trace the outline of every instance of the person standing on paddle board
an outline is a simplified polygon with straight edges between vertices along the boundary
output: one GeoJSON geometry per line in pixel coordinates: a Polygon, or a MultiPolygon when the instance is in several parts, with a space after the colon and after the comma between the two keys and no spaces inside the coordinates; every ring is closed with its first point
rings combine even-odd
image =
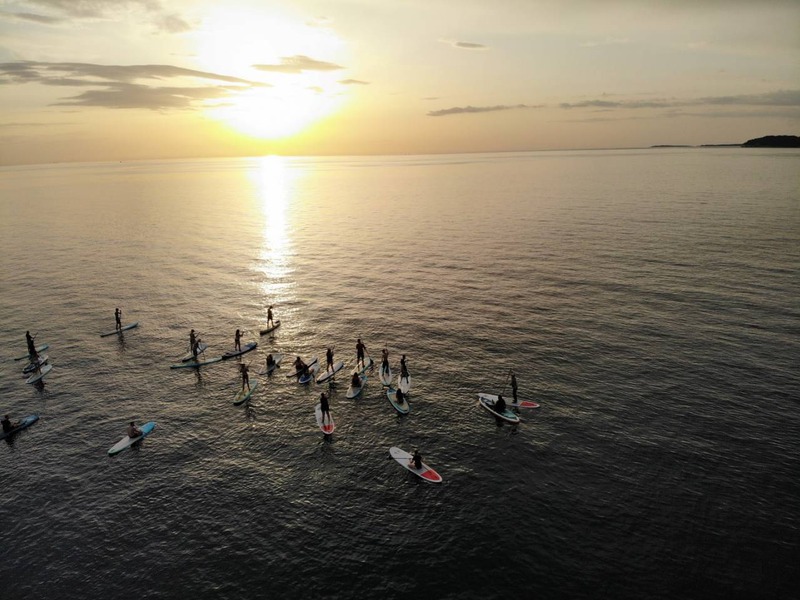
{"type": "Polygon", "coordinates": [[[272,354],[271,353],[267,355],[266,360],[266,368],[269,369],[274,365],[275,365],[275,361],[272,354]]]}
{"type": "Polygon", "coordinates": [[[190,352],[195,353],[194,351],[196,343],[196,334],[194,329],[191,329],[189,336],[190,348],[190,352]]]}
{"type": "Polygon", "coordinates": [[[328,347],[326,353],[326,370],[333,371],[333,358],[334,354],[332,348],[328,347]]]}
{"type": "Polygon", "coordinates": [[[400,362],[401,368],[401,379],[405,378],[407,382],[409,379],[409,374],[406,363],[406,356],[407,355],[403,354],[400,362]]]}
{"type": "Polygon", "coordinates": [[[362,368],[366,366],[364,356],[365,356],[366,346],[362,342],[358,337],[356,346],[357,354],[357,366],[360,361],[362,368]]]}
{"type": "Polygon", "coordinates": [[[234,347],[236,351],[241,351],[241,342],[240,344],[241,337],[241,333],[239,329],[237,329],[235,333],[235,343],[234,347]]]}
{"type": "Polygon", "coordinates": [[[322,418],[323,424],[325,421],[325,417],[327,414],[328,421],[329,423],[331,419],[330,414],[328,397],[326,393],[322,391],[320,398],[320,407],[322,418]]]}
{"type": "Polygon", "coordinates": [[[127,434],[129,438],[135,438],[141,435],[142,433],[135,425],[135,421],[131,421],[129,425],[127,430],[127,434]]]}
{"type": "Polygon", "coordinates": [[[518,403],[517,393],[518,391],[517,383],[515,375],[512,369],[511,374],[511,382],[512,394],[513,400],[515,404],[518,403]]]}
{"type": "Polygon", "coordinates": [[[382,354],[382,358],[381,369],[382,373],[388,373],[389,369],[389,364],[388,360],[389,354],[388,349],[384,348],[381,352],[382,354]]]}
{"type": "Polygon", "coordinates": [[[422,468],[422,457],[417,448],[415,448],[412,455],[409,460],[408,465],[418,470],[422,468]]]}
{"type": "Polygon", "coordinates": [[[115,329],[119,331],[122,327],[121,321],[122,315],[121,309],[118,306],[115,310],[115,329]]]}
{"type": "Polygon", "coordinates": [[[404,402],[405,398],[403,392],[398,388],[396,391],[395,397],[398,404],[402,404],[404,402]]]}
{"type": "Polygon", "coordinates": [[[31,362],[38,359],[38,353],[36,350],[34,340],[34,336],[31,336],[30,332],[26,330],[26,341],[31,362]]]}
{"type": "Polygon", "coordinates": [[[240,364],[240,369],[242,380],[242,390],[246,388],[250,391],[249,378],[249,373],[248,366],[244,363],[240,364]]]}
{"type": "Polygon", "coordinates": [[[267,317],[267,326],[270,327],[274,327],[273,314],[273,307],[271,304],[268,308],[267,317]]]}

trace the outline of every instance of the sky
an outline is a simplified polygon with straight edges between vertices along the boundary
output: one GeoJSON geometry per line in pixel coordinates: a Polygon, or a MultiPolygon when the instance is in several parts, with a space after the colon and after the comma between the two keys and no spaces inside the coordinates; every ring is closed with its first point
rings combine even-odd
{"type": "Polygon", "coordinates": [[[374,155],[644,147],[663,144],[725,144],[772,134],[800,134],[800,0],[0,0],[0,165],[78,161],[108,161],[194,157],[284,155],[374,155]]]}

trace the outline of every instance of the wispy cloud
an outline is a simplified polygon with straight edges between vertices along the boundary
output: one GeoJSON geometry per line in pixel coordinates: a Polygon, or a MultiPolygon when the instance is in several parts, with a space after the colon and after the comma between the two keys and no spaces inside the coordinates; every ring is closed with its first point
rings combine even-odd
{"type": "Polygon", "coordinates": [[[281,57],[279,64],[257,64],[251,65],[255,68],[262,71],[294,74],[298,74],[307,71],[330,71],[343,69],[344,67],[333,63],[316,60],[304,55],[297,55],[289,57],[281,57]]]}
{"type": "Polygon", "coordinates": [[[502,105],[475,107],[473,106],[455,107],[427,112],[427,116],[437,117],[458,114],[464,114],[481,113],[502,111],[520,109],[535,108],[531,106],[523,104],[519,104],[515,105],[502,105]]]}
{"type": "Polygon", "coordinates": [[[148,15],[148,19],[158,30],[170,33],[181,33],[189,30],[193,27],[177,13],[170,13],[166,11],[158,0],[22,0],[17,4],[29,6],[33,10],[6,14],[21,19],[46,25],[56,25],[75,20],[92,20],[121,18],[129,18],[132,9],[138,9],[148,15]]]}
{"type": "Polygon", "coordinates": [[[570,103],[565,102],[560,104],[562,109],[593,108],[604,110],[611,109],[639,109],[693,107],[706,105],[721,106],[800,106],[800,90],[779,90],[770,93],[726,96],[703,97],[694,99],[674,99],[628,100],[612,101],[599,99],[570,103]]]}
{"type": "Polygon", "coordinates": [[[227,75],[183,68],[171,65],[102,65],[87,63],[57,63],[20,61],[0,64],[0,85],[16,85],[34,83],[48,86],[93,88],[72,96],[62,97],[51,105],[58,106],[85,106],[115,108],[143,108],[155,110],[184,109],[192,108],[203,101],[229,97],[247,89],[267,86],[265,84],[227,75]],[[177,80],[217,82],[213,85],[157,85],[166,80],[177,80]],[[142,81],[156,83],[147,84],[142,81]]]}
{"type": "Polygon", "coordinates": [[[345,80],[340,80],[339,83],[345,85],[370,85],[371,82],[354,79],[343,79],[345,80]]]}
{"type": "Polygon", "coordinates": [[[455,47],[465,49],[486,49],[488,46],[479,43],[462,41],[456,41],[451,44],[455,47]]]}

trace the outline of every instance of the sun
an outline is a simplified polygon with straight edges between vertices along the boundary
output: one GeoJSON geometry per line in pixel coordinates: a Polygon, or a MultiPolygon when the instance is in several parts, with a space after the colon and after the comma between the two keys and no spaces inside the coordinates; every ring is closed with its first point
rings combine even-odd
{"type": "Polygon", "coordinates": [[[280,139],[299,133],[339,109],[346,98],[339,80],[343,77],[341,70],[310,70],[297,73],[265,72],[254,68],[258,64],[280,65],[282,58],[302,55],[334,64],[341,54],[344,44],[330,28],[310,26],[299,19],[279,14],[261,12],[255,7],[248,9],[227,9],[212,13],[196,33],[196,58],[199,68],[263,84],[232,91],[222,100],[208,102],[205,111],[209,116],[244,134],[261,139],[280,139]]]}

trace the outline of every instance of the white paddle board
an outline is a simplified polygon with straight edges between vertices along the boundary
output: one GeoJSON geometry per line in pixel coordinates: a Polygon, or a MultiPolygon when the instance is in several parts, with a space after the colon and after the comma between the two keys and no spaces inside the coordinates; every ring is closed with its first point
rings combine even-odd
{"type": "Polygon", "coordinates": [[[222,356],[223,359],[228,359],[236,357],[244,354],[255,349],[258,345],[257,342],[252,342],[241,347],[241,350],[233,350],[223,353],[222,356]]]}
{"type": "Polygon", "coordinates": [[[106,337],[121,333],[128,330],[132,329],[138,326],[138,322],[137,322],[123,326],[119,329],[106,333],[100,334],[100,337],[106,337]]]}
{"type": "Polygon", "coordinates": [[[401,465],[405,468],[428,482],[435,483],[441,483],[443,479],[438,473],[423,462],[422,463],[422,469],[416,469],[412,464],[408,464],[413,455],[397,447],[391,447],[389,451],[391,456],[401,465]]]}
{"type": "Polygon", "coordinates": [[[348,388],[346,392],[346,398],[351,399],[355,398],[361,393],[368,378],[362,375],[360,378],[361,382],[361,386],[355,387],[351,384],[348,388]]]}
{"type": "Polygon", "coordinates": [[[250,398],[258,386],[258,381],[254,380],[251,384],[249,389],[242,389],[238,391],[234,397],[233,405],[237,406],[242,404],[250,398]]]}
{"type": "Polygon", "coordinates": [[[264,370],[256,372],[260,375],[268,375],[272,373],[280,364],[283,358],[283,354],[277,353],[273,355],[274,364],[269,367],[265,366],[264,370]]]}
{"type": "Polygon", "coordinates": [[[327,369],[324,371],[317,377],[316,382],[318,384],[324,383],[328,381],[336,375],[344,366],[344,361],[337,361],[333,366],[332,370],[327,369]]]}
{"type": "Polygon", "coordinates": [[[394,408],[401,414],[408,414],[410,410],[410,405],[408,404],[407,397],[404,396],[402,401],[398,402],[396,395],[398,390],[390,386],[386,391],[386,395],[389,401],[394,408]]]}
{"type": "Polygon", "coordinates": [[[140,436],[133,438],[128,437],[127,435],[121,439],[118,443],[108,450],[108,455],[115,455],[139,441],[141,440],[154,430],[156,425],[155,422],[148,422],[138,428],[142,432],[140,436]]]}
{"type": "MultiPolygon", "coordinates": [[[[285,376],[288,378],[297,377],[299,377],[302,370],[296,370],[292,373],[285,376]]],[[[318,362],[318,359],[315,355],[307,365],[311,367],[318,362]]],[[[293,367],[294,365],[294,360],[293,362],[293,367]]]]}
{"type": "MultiPolygon", "coordinates": [[[[191,351],[185,355],[181,358],[181,362],[185,362],[190,361],[194,359],[194,355],[191,351]]],[[[198,356],[204,352],[209,346],[205,343],[200,343],[198,346],[198,353],[197,351],[198,356]]]]}
{"type": "Polygon", "coordinates": [[[397,386],[404,394],[408,394],[411,386],[411,378],[410,373],[407,377],[403,377],[398,374],[398,381],[397,386]]]}
{"type": "Polygon", "coordinates": [[[480,398],[479,402],[482,407],[497,418],[515,424],[520,422],[520,418],[514,412],[507,408],[502,413],[498,413],[494,408],[494,402],[485,398],[480,398]]]}
{"type": "Polygon", "coordinates": [[[382,385],[387,386],[391,386],[392,374],[391,367],[388,365],[386,370],[381,369],[380,374],[380,378],[382,385]]]}
{"type": "Polygon", "coordinates": [[[39,381],[49,373],[52,369],[52,365],[47,364],[47,365],[42,366],[39,372],[34,372],[26,381],[27,384],[32,384],[39,381]]]}
{"type": "MultiPolygon", "coordinates": [[[[504,398],[507,406],[517,408],[539,408],[540,406],[538,403],[530,401],[522,400],[518,402],[509,401],[509,399],[504,398]]],[[[489,401],[493,404],[497,400],[498,396],[493,394],[479,393],[478,395],[479,399],[483,398],[489,401]]]]}
{"type": "Polygon", "coordinates": [[[328,417],[323,422],[323,417],[321,409],[321,404],[317,403],[315,407],[315,413],[316,421],[321,431],[327,435],[329,435],[333,433],[335,429],[335,423],[331,413],[328,413],[328,417]]]}
{"type": "Polygon", "coordinates": [[[49,359],[49,355],[43,355],[45,356],[40,356],[38,360],[30,363],[23,369],[22,373],[25,375],[29,374],[34,371],[35,371],[37,367],[43,365],[47,363],[49,359]]]}
{"type": "Polygon", "coordinates": [[[303,375],[298,378],[298,383],[302,384],[306,384],[312,381],[319,370],[320,366],[318,362],[314,362],[313,364],[309,365],[308,375],[303,375]]]}

